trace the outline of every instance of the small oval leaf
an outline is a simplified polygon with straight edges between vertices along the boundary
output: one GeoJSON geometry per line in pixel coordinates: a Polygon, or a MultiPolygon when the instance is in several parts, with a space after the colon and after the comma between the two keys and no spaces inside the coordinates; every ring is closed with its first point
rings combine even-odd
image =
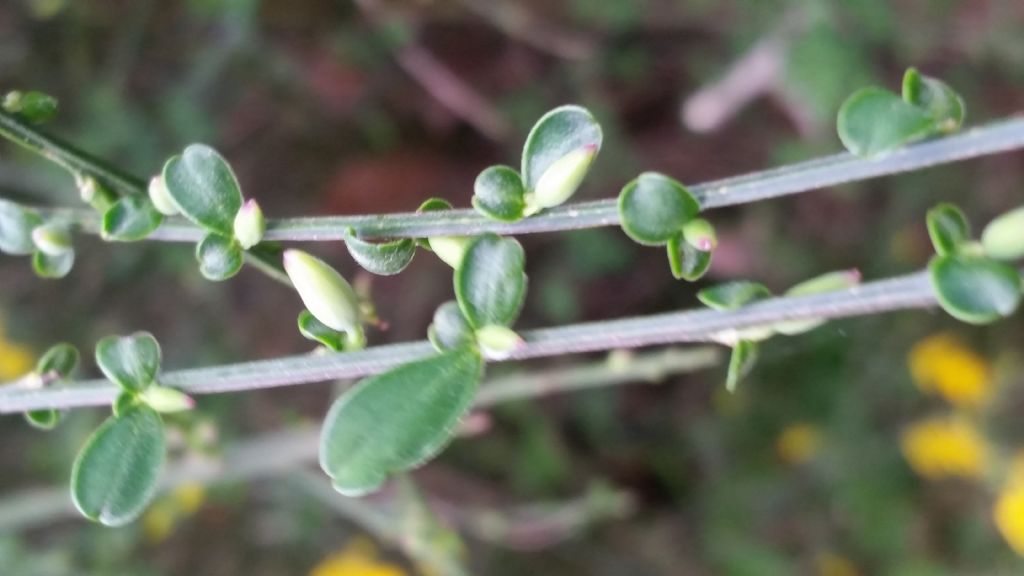
{"type": "Polygon", "coordinates": [[[699,213],[700,205],[690,192],[681,184],[673,179],[659,173],[647,172],[629,183],[622,189],[618,201],[618,209],[622,228],[629,237],[642,245],[657,246],[663,245],[680,232],[685,224],[699,213]]]}
{"type": "Polygon", "coordinates": [[[535,191],[540,180],[551,166],[568,155],[581,149],[591,147],[593,155],[599,151],[603,140],[601,127],[587,109],[575,105],[567,105],[549,111],[534,125],[525,142],[522,159],[522,180],[527,191],[535,191]]]}
{"type": "Polygon", "coordinates": [[[242,268],[244,261],[244,254],[240,245],[232,239],[215,233],[210,233],[197,245],[195,255],[201,274],[207,279],[213,281],[224,281],[236,275],[242,268]]]}
{"type": "Polygon", "coordinates": [[[416,254],[416,245],[413,239],[407,238],[397,239],[386,242],[378,243],[369,242],[361,239],[356,236],[354,229],[350,228],[345,231],[344,238],[345,244],[350,254],[357,263],[366,270],[376,275],[394,275],[399,273],[410,264],[416,254]]]}
{"type": "Polygon", "coordinates": [[[955,205],[948,203],[940,203],[928,211],[926,218],[927,229],[936,253],[943,256],[955,254],[961,246],[971,240],[971,232],[969,223],[963,212],[955,205]]]}
{"type": "Polygon", "coordinates": [[[457,302],[453,301],[447,301],[437,308],[434,314],[432,323],[428,329],[428,338],[439,352],[455,349],[470,345],[474,342],[473,329],[463,314],[457,302]]]}
{"type": "Polygon", "coordinates": [[[671,273],[677,279],[695,282],[704,276],[710,267],[712,259],[712,252],[699,250],[690,243],[686,241],[682,233],[678,233],[670,239],[666,245],[671,273]]]}
{"type": "Polygon", "coordinates": [[[118,241],[137,241],[145,238],[159,227],[163,220],[163,216],[148,199],[140,196],[125,196],[120,199],[104,213],[101,228],[101,235],[105,240],[118,241]]]}
{"type": "Polygon", "coordinates": [[[837,124],[838,136],[849,152],[861,156],[873,156],[897,149],[911,142],[924,138],[935,130],[935,122],[929,114],[920,108],[904,101],[898,96],[886,90],[872,87],[859,90],[849,97],[840,108],[837,124]]]}
{"type": "Polygon", "coordinates": [[[315,341],[333,351],[340,351],[344,349],[345,339],[345,333],[334,330],[324,324],[318,320],[307,310],[302,310],[299,315],[297,322],[298,328],[301,334],[306,338],[312,341],[315,341]]]}
{"type": "Polygon", "coordinates": [[[982,233],[981,242],[986,254],[991,257],[1002,260],[1016,260],[1024,258],[1024,205],[1000,216],[988,224],[982,233]]]}
{"type": "Polygon", "coordinates": [[[102,339],[96,344],[95,359],[97,364],[106,377],[126,391],[135,392],[143,390],[154,382],[160,365],[161,353],[157,340],[148,332],[137,332],[126,337],[110,336],[102,339]]]}
{"type": "Polygon", "coordinates": [[[758,344],[748,340],[740,340],[733,347],[727,374],[726,385],[726,390],[733,394],[737,388],[739,382],[748,375],[756,363],[758,355],[758,344]]]}
{"type": "Polygon", "coordinates": [[[487,168],[479,174],[474,183],[474,195],[472,199],[472,204],[477,211],[484,215],[496,220],[509,222],[521,219],[524,215],[525,203],[525,188],[520,174],[510,167],[498,165],[487,168]]]}
{"type": "Polygon", "coordinates": [[[904,75],[902,89],[902,96],[905,101],[922,109],[933,118],[940,132],[951,132],[957,130],[962,124],[965,117],[965,107],[961,96],[944,82],[936,78],[924,75],[914,68],[909,68],[904,75]]]}
{"type": "Polygon", "coordinates": [[[28,255],[35,251],[35,246],[32,237],[32,231],[42,224],[42,219],[37,213],[12,202],[0,198],[0,252],[12,255],[28,255]]]}
{"type": "Polygon", "coordinates": [[[35,371],[38,375],[54,377],[61,379],[65,379],[69,378],[78,365],[80,360],[80,355],[77,349],[73,345],[66,343],[59,343],[49,348],[39,359],[36,364],[35,371]]]}
{"type": "Polygon", "coordinates": [[[772,295],[769,289],[762,284],[750,281],[733,281],[702,289],[697,294],[697,298],[705,305],[716,310],[734,310],[755,301],[771,297],[772,295]]]}
{"type": "Polygon", "coordinates": [[[525,300],[527,281],[524,271],[525,257],[521,244],[513,238],[504,238],[490,232],[474,239],[467,249],[460,266],[454,274],[454,288],[459,306],[465,317],[475,329],[491,324],[511,326],[517,318],[525,300]]]}
{"type": "Polygon", "coordinates": [[[61,412],[51,409],[43,409],[41,410],[35,410],[26,412],[24,416],[27,422],[33,427],[40,430],[47,431],[55,429],[61,420],[61,412]]]}
{"type": "Polygon", "coordinates": [[[1021,299],[1022,284],[1019,273],[1012,267],[988,258],[963,255],[950,256],[935,256],[929,264],[930,278],[938,300],[943,309],[953,317],[970,324],[986,324],[1010,315],[1017,309],[1021,299]]]}
{"type": "Polygon", "coordinates": [[[234,219],[242,204],[242,196],[239,184],[227,161],[213,148],[200,144],[192,144],[179,156],[172,157],[165,165],[163,175],[167,191],[180,212],[193,222],[211,231],[228,237],[232,236],[234,219]]]}
{"type": "Polygon", "coordinates": [[[39,278],[55,279],[59,279],[68,275],[72,269],[75,259],[75,251],[70,249],[58,255],[49,255],[41,251],[34,252],[32,259],[32,266],[34,271],[39,278]]]}
{"type": "Polygon", "coordinates": [[[77,509],[88,518],[108,526],[119,526],[129,523],[139,515],[155,494],[165,457],[165,440],[162,422],[159,415],[148,407],[138,406],[126,411],[120,416],[112,416],[95,431],[80,451],[73,466],[71,483],[72,499],[77,509]]]}
{"type": "Polygon", "coordinates": [[[323,470],[332,478],[335,488],[341,493],[352,496],[366,494],[380,487],[390,474],[417,467],[438,453],[450,440],[460,419],[469,410],[483,373],[483,360],[475,350],[463,348],[423,360],[409,363],[384,373],[366,379],[342,395],[334,404],[326,417],[321,436],[320,461],[323,470]]]}

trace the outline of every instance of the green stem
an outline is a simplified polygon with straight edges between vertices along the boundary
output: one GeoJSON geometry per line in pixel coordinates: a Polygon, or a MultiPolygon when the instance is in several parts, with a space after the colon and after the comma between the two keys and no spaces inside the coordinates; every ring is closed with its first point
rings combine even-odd
{"type": "MultiPolygon", "coordinates": [[[[864,284],[850,289],[819,295],[772,298],[734,311],[694,310],[607,321],[594,322],[522,332],[525,343],[507,358],[513,360],[688,342],[726,342],[736,330],[796,320],[843,318],[899,310],[933,307],[937,302],[926,272],[917,273],[864,284]]],[[[436,352],[427,341],[378,346],[355,352],[295,356],[213,367],[162,373],[161,384],[177,387],[191,394],[209,394],[302,384],[360,377],[381,372],[396,366],[427,357],[436,352]]],[[[110,404],[118,393],[117,387],[106,380],[90,380],[41,389],[18,387],[0,388],[0,414],[47,408],[62,409],[110,404]]]]}

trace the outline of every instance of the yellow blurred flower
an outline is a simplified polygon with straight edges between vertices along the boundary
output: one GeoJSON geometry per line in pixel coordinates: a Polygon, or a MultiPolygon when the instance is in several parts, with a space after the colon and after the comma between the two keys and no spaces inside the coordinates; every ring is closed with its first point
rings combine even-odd
{"type": "Polygon", "coordinates": [[[26,374],[32,370],[34,366],[34,356],[30,349],[7,340],[2,321],[0,321],[0,382],[16,379],[26,374]]]}
{"type": "Polygon", "coordinates": [[[821,443],[821,434],[819,428],[807,423],[796,423],[788,426],[781,432],[776,441],[776,450],[782,460],[790,464],[801,464],[811,459],[818,453],[821,443]]]}
{"type": "Polygon", "coordinates": [[[998,497],[993,510],[993,518],[999,531],[1010,546],[1019,554],[1024,556],[1024,483],[1011,480],[998,497]]]}
{"type": "Polygon", "coordinates": [[[355,538],[348,543],[343,550],[327,557],[310,571],[309,576],[406,576],[406,572],[398,566],[377,560],[378,551],[372,542],[364,538],[355,538]]]}
{"type": "Polygon", "coordinates": [[[948,477],[979,478],[985,473],[990,459],[989,448],[982,434],[966,419],[956,416],[936,416],[915,423],[905,430],[902,437],[902,447],[904,455],[912,469],[920,475],[930,479],[948,477]]]}
{"type": "Polygon", "coordinates": [[[859,573],[853,563],[847,558],[831,552],[824,552],[818,554],[815,560],[816,574],[819,576],[858,576],[859,573]]]}
{"type": "Polygon", "coordinates": [[[992,370],[987,360],[966,347],[955,337],[950,334],[942,333],[928,338],[916,344],[909,354],[909,365],[912,376],[917,386],[924,392],[938,394],[954,405],[960,407],[976,407],[985,403],[992,394],[992,370]]]}
{"type": "Polygon", "coordinates": [[[204,486],[197,484],[186,484],[175,489],[172,493],[153,504],[146,512],[142,520],[142,526],[146,539],[152,543],[161,542],[171,535],[178,523],[198,512],[205,500],[206,492],[204,486]]]}

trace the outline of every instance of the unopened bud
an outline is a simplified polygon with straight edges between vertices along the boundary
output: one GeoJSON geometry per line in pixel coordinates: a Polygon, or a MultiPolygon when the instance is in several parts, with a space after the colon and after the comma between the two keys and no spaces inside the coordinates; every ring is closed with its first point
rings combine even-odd
{"type": "Polygon", "coordinates": [[[244,203],[235,216],[233,227],[235,236],[242,248],[248,250],[257,244],[262,240],[266,227],[264,215],[259,205],[253,198],[244,203]]]}
{"type": "Polygon", "coordinates": [[[351,285],[333,268],[321,260],[303,251],[292,249],[285,251],[283,257],[284,267],[305,306],[316,319],[334,330],[356,334],[362,332],[359,300],[351,285]]]}
{"type": "Polygon", "coordinates": [[[567,154],[551,164],[538,180],[534,190],[528,197],[528,212],[535,212],[541,209],[555,207],[567,201],[576,191],[582,182],[599,150],[598,144],[589,144],[567,154]]]}
{"type": "Polygon", "coordinates": [[[717,245],[717,236],[714,227],[708,220],[701,218],[694,218],[684,224],[682,230],[685,241],[690,245],[703,252],[711,252],[717,245]]]}
{"type": "Polygon", "coordinates": [[[476,331],[477,341],[486,358],[497,360],[508,358],[511,352],[523,346],[525,343],[521,336],[509,328],[499,325],[486,325],[476,331]]]}
{"type": "Polygon", "coordinates": [[[157,412],[166,413],[178,412],[192,409],[195,405],[195,401],[189,396],[177,389],[154,385],[142,391],[138,396],[141,401],[157,412]]]}
{"type": "Polygon", "coordinates": [[[984,229],[981,239],[985,252],[989,257],[1005,260],[1016,260],[1024,257],[1024,205],[1004,214],[995,219],[984,229]]]}
{"type": "Polygon", "coordinates": [[[81,199],[86,203],[93,207],[98,213],[105,213],[116,201],[115,196],[110,192],[104,188],[91,176],[76,175],[76,183],[78,187],[81,199]]]}
{"type": "Polygon", "coordinates": [[[32,238],[33,242],[38,249],[45,254],[51,256],[60,256],[72,249],[71,238],[67,229],[61,226],[50,224],[46,224],[38,226],[32,230],[32,238]]]}
{"type": "Polygon", "coordinates": [[[151,178],[148,187],[148,195],[155,208],[162,214],[166,216],[173,216],[179,213],[177,206],[174,202],[166,186],[166,183],[162,174],[158,174],[151,178]]]}
{"type": "Polygon", "coordinates": [[[458,269],[470,242],[470,238],[464,237],[435,237],[427,239],[430,247],[439,258],[454,269],[458,269]]]}
{"type": "Polygon", "coordinates": [[[859,270],[855,269],[848,269],[824,274],[800,283],[790,288],[786,293],[787,296],[802,296],[832,292],[851,288],[861,283],[861,274],[859,270]]]}

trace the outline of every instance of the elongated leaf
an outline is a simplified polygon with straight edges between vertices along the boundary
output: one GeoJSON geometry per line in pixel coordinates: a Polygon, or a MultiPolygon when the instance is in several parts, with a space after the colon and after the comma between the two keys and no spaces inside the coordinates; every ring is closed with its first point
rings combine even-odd
{"type": "Polygon", "coordinates": [[[909,104],[893,93],[879,88],[865,88],[855,93],[846,100],[840,109],[837,124],[837,129],[840,140],[851,153],[862,156],[873,156],[897,149],[909,143],[926,137],[935,130],[935,122],[927,112],[917,106],[909,104]]]}
{"type": "Polygon", "coordinates": [[[390,474],[419,466],[439,452],[450,440],[460,419],[469,409],[483,373],[483,361],[477,352],[467,347],[430,358],[410,363],[364,380],[341,396],[334,404],[327,415],[321,435],[320,460],[322,468],[333,480],[335,488],[341,493],[354,496],[368,493],[380,487],[390,474]]]}
{"type": "Polygon", "coordinates": [[[985,324],[1011,315],[1020,304],[1022,287],[1019,273],[1012,267],[988,258],[963,255],[934,257],[929,264],[929,271],[933,288],[943,309],[958,320],[973,324],[985,324]]]}
{"type": "Polygon", "coordinates": [[[36,91],[13,91],[6,94],[1,105],[8,112],[17,115],[31,123],[43,123],[54,117],[58,110],[58,101],[50,95],[36,91]]]}
{"type": "Polygon", "coordinates": [[[735,392],[740,381],[748,375],[756,363],[758,355],[758,344],[748,340],[740,340],[733,347],[727,374],[726,389],[730,392],[735,392]]]}
{"type": "Polygon", "coordinates": [[[734,310],[757,300],[771,297],[771,291],[762,284],[750,281],[733,281],[702,289],[697,294],[697,298],[707,306],[717,310],[734,310]]]}
{"type": "Polygon", "coordinates": [[[345,233],[345,244],[350,254],[357,263],[369,272],[379,275],[394,275],[399,273],[411,263],[416,252],[416,245],[413,239],[405,238],[379,243],[368,242],[357,237],[354,230],[350,228],[345,233]]]}
{"type": "Polygon", "coordinates": [[[477,211],[493,219],[504,221],[515,221],[523,218],[525,206],[525,188],[520,174],[509,166],[490,166],[479,174],[474,183],[474,195],[472,199],[472,204],[477,211]]]}
{"type": "Polygon", "coordinates": [[[697,201],[683,185],[673,179],[658,173],[648,171],[629,183],[622,189],[618,201],[618,207],[621,225],[626,234],[635,241],[643,245],[656,246],[663,245],[680,232],[685,224],[699,213],[701,207],[697,201]]]}
{"type": "Polygon", "coordinates": [[[0,198],[0,252],[12,255],[29,255],[36,249],[32,237],[32,231],[42,224],[42,220],[37,213],[12,202],[0,198]]]}
{"type": "Polygon", "coordinates": [[[104,213],[101,230],[101,234],[105,240],[124,241],[137,241],[145,238],[159,227],[163,220],[163,216],[148,199],[140,196],[125,196],[120,199],[104,213]]]}
{"type": "Polygon", "coordinates": [[[78,454],[73,467],[71,484],[72,498],[77,509],[88,518],[108,526],[119,526],[130,522],[138,516],[155,494],[165,457],[165,440],[162,422],[158,414],[150,408],[138,406],[124,412],[121,416],[112,416],[94,432],[78,454]]]}
{"type": "Polygon", "coordinates": [[[513,238],[503,238],[494,234],[485,234],[473,240],[454,275],[454,287],[458,303],[465,317],[475,329],[491,324],[511,326],[517,318],[525,300],[527,281],[524,271],[525,257],[521,244],[513,238]]]}
{"type": "Polygon", "coordinates": [[[527,191],[535,191],[540,180],[552,165],[568,155],[588,147],[596,154],[603,141],[603,134],[600,126],[589,111],[579,106],[567,105],[549,111],[534,125],[525,142],[522,159],[522,179],[527,191]]]}
{"type": "Polygon", "coordinates": [[[165,185],[169,194],[181,213],[196,224],[227,237],[232,237],[234,219],[242,204],[242,196],[239,184],[227,161],[216,151],[208,146],[200,144],[194,144],[187,147],[181,156],[172,157],[166,164],[163,171],[165,185]]]}
{"type": "Polygon", "coordinates": [[[101,339],[96,345],[95,358],[97,364],[106,377],[126,391],[138,392],[153,384],[160,366],[161,354],[159,345],[155,338],[147,332],[137,332],[131,335],[122,337],[112,336],[101,339]]]}
{"type": "Polygon", "coordinates": [[[210,233],[197,245],[195,253],[201,274],[206,278],[212,281],[224,281],[236,275],[242,268],[244,261],[244,256],[242,248],[234,239],[215,233],[210,233]]]}

